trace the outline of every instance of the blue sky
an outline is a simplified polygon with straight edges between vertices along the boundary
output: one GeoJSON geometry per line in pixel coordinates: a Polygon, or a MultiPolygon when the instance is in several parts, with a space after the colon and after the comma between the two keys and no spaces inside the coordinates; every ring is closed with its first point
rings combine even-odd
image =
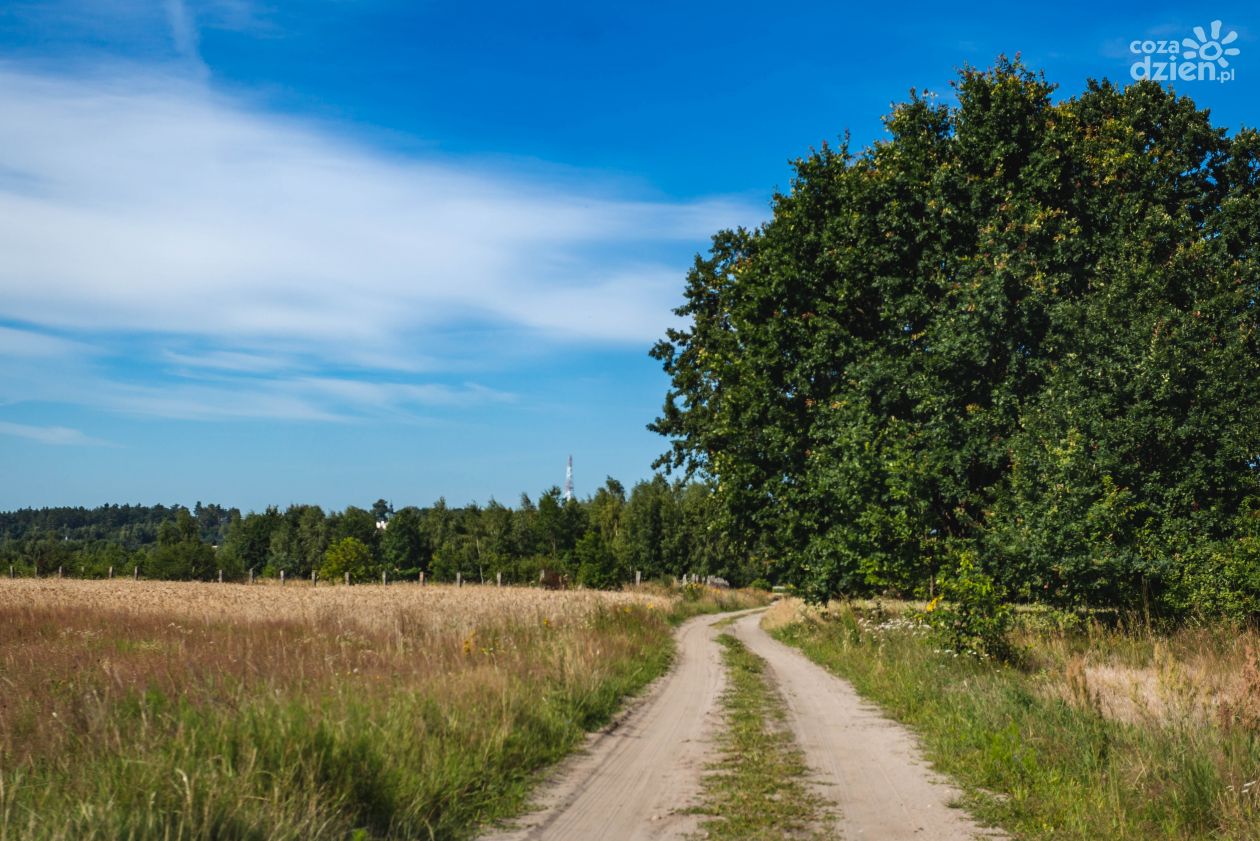
{"type": "Polygon", "coordinates": [[[517,499],[563,481],[565,458],[574,455],[578,494],[586,495],[609,474],[629,483],[646,476],[665,443],[644,429],[659,408],[668,382],[646,351],[672,322],[688,263],[716,229],[763,222],[772,192],[790,185],[788,160],[849,130],[857,147],[882,136],[880,117],[913,86],[948,95],[955,68],[1017,53],[1071,95],[1090,77],[1128,79],[1133,39],[1182,39],[1217,19],[1237,34],[1233,81],[1180,84],[1223,126],[1257,125],[1260,55],[1254,4],[1035,4],[643,3],[255,2],[251,0],[16,0],[0,13],[0,507],[213,501],[249,509],[309,501],[333,508],[390,498],[396,505],[517,499]]]}

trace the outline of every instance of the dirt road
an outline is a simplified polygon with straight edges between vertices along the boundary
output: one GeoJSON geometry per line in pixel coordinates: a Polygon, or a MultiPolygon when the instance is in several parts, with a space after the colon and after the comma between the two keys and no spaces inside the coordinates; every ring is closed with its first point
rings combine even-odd
{"type": "MultiPolygon", "coordinates": [[[[695,837],[700,817],[684,813],[699,802],[704,767],[713,757],[713,735],[721,724],[720,698],[725,682],[715,624],[721,617],[694,618],[679,629],[677,664],[614,727],[591,738],[586,751],[564,764],[539,797],[540,810],[520,820],[519,828],[487,836],[484,841],[655,841],[695,837]]],[[[843,837],[849,841],[947,841],[999,837],[978,827],[965,813],[947,806],[959,794],[924,766],[912,736],[859,698],[852,688],[791,648],[772,639],[759,627],[760,611],[737,620],[732,629],[750,650],[762,657],[785,699],[790,725],[812,771],[820,794],[838,807],[843,837]]]]}
{"type": "Polygon", "coordinates": [[[966,839],[1003,837],[974,823],[965,812],[948,806],[960,793],[926,768],[914,739],[904,728],[883,716],[874,706],[862,700],[848,683],[834,676],[796,650],[772,638],[758,626],[760,616],[748,616],[734,623],[733,634],[765,661],[786,702],[789,724],[815,777],[819,792],[838,807],[843,838],[877,841],[962,841],[966,839]]]}
{"type": "Polygon", "coordinates": [[[726,682],[713,624],[722,617],[705,616],[686,621],[677,632],[678,653],[674,667],[612,728],[593,737],[582,754],[565,763],[539,799],[540,812],[522,818],[520,829],[488,836],[486,841],[592,841],[682,839],[697,829],[699,817],[680,812],[699,801],[701,775],[708,758],[714,731],[721,723],[718,700],[726,682]]]}

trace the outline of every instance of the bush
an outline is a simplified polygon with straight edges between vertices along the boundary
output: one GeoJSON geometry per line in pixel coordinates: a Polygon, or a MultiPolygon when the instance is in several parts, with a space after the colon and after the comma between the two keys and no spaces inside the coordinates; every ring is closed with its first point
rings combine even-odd
{"type": "Polygon", "coordinates": [[[329,547],[325,554],[325,560],[319,571],[319,576],[327,580],[341,580],[348,573],[351,581],[363,581],[369,577],[372,557],[368,546],[355,537],[344,537],[329,547]]]}
{"type": "Polygon", "coordinates": [[[1005,660],[1011,659],[1014,653],[1008,637],[1011,624],[1011,608],[1004,603],[993,579],[977,567],[974,551],[960,552],[956,569],[949,575],[942,574],[938,579],[941,594],[930,602],[925,610],[926,618],[943,645],[956,652],[1005,660]]]}

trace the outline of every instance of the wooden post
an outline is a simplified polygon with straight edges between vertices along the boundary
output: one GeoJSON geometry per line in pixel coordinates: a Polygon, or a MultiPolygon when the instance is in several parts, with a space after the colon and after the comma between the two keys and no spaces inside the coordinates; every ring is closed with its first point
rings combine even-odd
{"type": "Polygon", "coordinates": [[[10,565],[9,571],[10,575],[9,576],[11,579],[15,577],[14,570],[14,566],[10,565]]]}
{"type": "Polygon", "coordinates": [[[347,570],[344,574],[344,581],[347,586],[350,584],[350,576],[348,571],[347,570]]]}
{"type": "Polygon", "coordinates": [[[419,573],[419,583],[422,587],[425,585],[425,573],[422,569],[419,573]]]}
{"type": "Polygon", "coordinates": [[[316,587],[316,571],[313,569],[311,573],[311,579],[312,587],[316,587]]]}
{"type": "Polygon", "coordinates": [[[133,580],[137,580],[138,582],[138,566],[135,566],[133,572],[133,580]]]}
{"type": "Polygon", "coordinates": [[[218,569],[218,583],[222,584],[223,582],[223,573],[222,569],[218,569]]]}
{"type": "Polygon", "coordinates": [[[249,571],[248,582],[252,585],[254,578],[254,568],[250,568],[249,571]]]}
{"type": "Polygon", "coordinates": [[[496,576],[496,586],[501,587],[502,585],[502,573],[497,571],[496,576]]]}
{"type": "Polygon", "coordinates": [[[280,584],[283,585],[285,580],[285,574],[284,570],[281,570],[279,576],[280,584]]]}
{"type": "Polygon", "coordinates": [[[111,566],[108,571],[108,578],[112,580],[114,572],[114,568],[111,566]]]}
{"type": "Polygon", "coordinates": [[[641,585],[641,570],[635,570],[635,586],[637,587],[641,585]]]}
{"type": "Polygon", "coordinates": [[[59,579],[63,577],[63,568],[59,565],[58,572],[58,576],[57,576],[59,579]]]}
{"type": "Polygon", "coordinates": [[[457,571],[456,580],[457,587],[462,587],[462,573],[457,571]]]}
{"type": "Polygon", "coordinates": [[[381,577],[381,581],[382,585],[387,585],[387,575],[386,571],[382,570],[381,577]]]}

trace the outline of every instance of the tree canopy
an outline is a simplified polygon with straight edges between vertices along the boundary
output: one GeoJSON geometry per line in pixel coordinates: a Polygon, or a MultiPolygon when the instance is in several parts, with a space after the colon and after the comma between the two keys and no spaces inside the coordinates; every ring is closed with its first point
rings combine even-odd
{"type": "Polygon", "coordinates": [[[1010,597],[1068,604],[1155,605],[1173,611],[1254,612],[1260,601],[1260,487],[1260,358],[1257,354],[1260,135],[1247,128],[1228,135],[1189,99],[1148,81],[1126,87],[1091,81],[1079,95],[1055,100],[1053,86],[1017,62],[1002,59],[990,70],[964,70],[954,85],[955,106],[914,92],[886,118],[886,138],[855,154],[845,142],[798,159],[790,192],[774,196],[772,220],[757,229],[720,231],[687,276],[682,326],[652,350],[672,380],[662,414],[651,427],[672,442],[659,464],[711,478],[715,521],[725,536],[819,598],[843,592],[929,593],[964,553],[973,553],[1010,597]]]}

